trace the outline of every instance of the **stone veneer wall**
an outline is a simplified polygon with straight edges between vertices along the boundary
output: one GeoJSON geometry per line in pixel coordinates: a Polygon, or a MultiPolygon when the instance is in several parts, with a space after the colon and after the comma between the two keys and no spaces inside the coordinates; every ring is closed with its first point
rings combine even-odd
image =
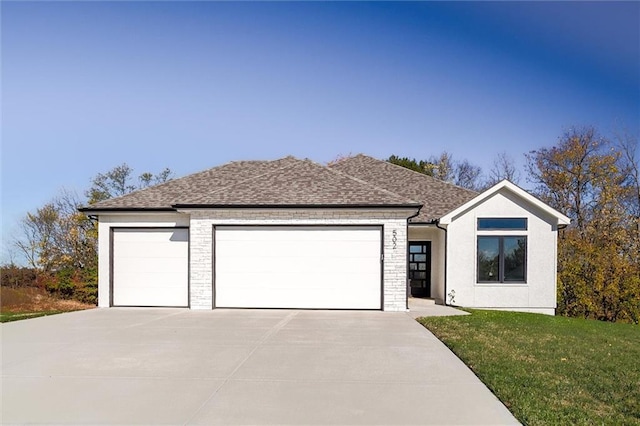
{"type": "Polygon", "coordinates": [[[192,309],[211,309],[213,293],[213,225],[315,225],[319,224],[332,225],[383,225],[384,252],[383,273],[383,310],[388,311],[406,311],[406,288],[407,218],[416,210],[400,209],[357,210],[337,209],[218,209],[214,210],[194,210],[182,211],[190,215],[190,304],[192,309]]]}

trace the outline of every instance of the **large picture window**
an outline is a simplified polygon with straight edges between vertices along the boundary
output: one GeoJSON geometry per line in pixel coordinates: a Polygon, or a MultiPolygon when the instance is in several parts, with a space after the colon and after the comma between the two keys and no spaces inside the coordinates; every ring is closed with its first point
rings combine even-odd
{"type": "Polygon", "coordinates": [[[526,282],[526,270],[527,236],[478,236],[478,282],[497,282],[501,283],[510,282],[526,282]]]}

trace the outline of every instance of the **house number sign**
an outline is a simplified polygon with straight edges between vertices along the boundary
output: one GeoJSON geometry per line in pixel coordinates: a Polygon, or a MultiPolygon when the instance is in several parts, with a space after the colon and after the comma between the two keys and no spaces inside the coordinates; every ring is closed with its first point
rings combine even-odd
{"type": "Polygon", "coordinates": [[[393,249],[395,250],[397,247],[397,232],[398,231],[394,230],[392,232],[392,237],[393,249]]]}

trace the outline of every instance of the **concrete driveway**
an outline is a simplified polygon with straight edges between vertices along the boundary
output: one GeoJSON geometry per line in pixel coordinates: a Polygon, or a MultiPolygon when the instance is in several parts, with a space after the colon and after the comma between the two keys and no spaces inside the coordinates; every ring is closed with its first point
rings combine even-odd
{"type": "Polygon", "coordinates": [[[71,313],[2,324],[2,423],[109,424],[491,424],[513,424],[518,423],[488,389],[437,339],[405,313],[333,311],[251,310],[120,309],[112,308],[71,313]]]}

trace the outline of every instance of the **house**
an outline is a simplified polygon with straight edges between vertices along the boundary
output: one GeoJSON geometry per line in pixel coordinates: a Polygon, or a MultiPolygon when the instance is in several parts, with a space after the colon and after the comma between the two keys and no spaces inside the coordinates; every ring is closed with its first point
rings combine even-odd
{"type": "Polygon", "coordinates": [[[197,309],[236,308],[379,309],[390,311],[407,310],[409,296],[432,298],[441,303],[470,307],[513,310],[554,314],[556,303],[556,246],[558,230],[569,224],[570,219],[506,180],[479,194],[387,162],[359,154],[326,166],[290,157],[272,161],[242,161],[230,163],[80,209],[99,221],[99,306],[167,306],[197,309]]]}

